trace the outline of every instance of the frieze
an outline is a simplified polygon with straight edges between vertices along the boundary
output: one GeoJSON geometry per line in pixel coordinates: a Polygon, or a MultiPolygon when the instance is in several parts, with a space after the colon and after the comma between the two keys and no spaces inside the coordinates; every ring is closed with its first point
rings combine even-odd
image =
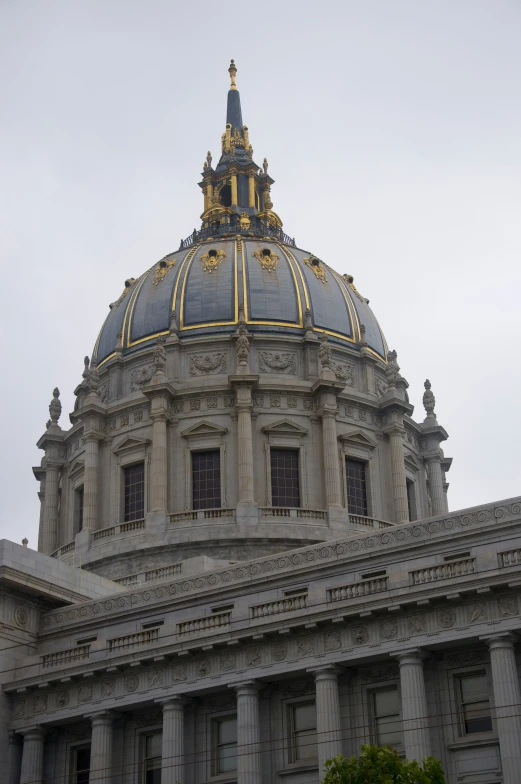
{"type": "Polygon", "coordinates": [[[211,397],[207,398],[207,408],[210,409],[216,409],[218,406],[218,399],[215,397],[209,398],[211,397]]]}
{"type": "Polygon", "coordinates": [[[43,713],[47,711],[48,703],[48,695],[39,695],[34,698],[33,703],[33,714],[39,714],[43,713]]]}
{"type": "Polygon", "coordinates": [[[439,610],[437,613],[437,619],[438,625],[442,628],[447,629],[453,627],[456,621],[456,611],[453,609],[446,609],[444,610],[439,610]]]}
{"type": "Polygon", "coordinates": [[[353,641],[355,645],[363,645],[367,643],[369,639],[369,633],[368,628],[365,624],[361,626],[355,626],[352,630],[353,641]]]}
{"type": "Polygon", "coordinates": [[[17,606],[14,613],[14,618],[17,625],[21,627],[25,627],[28,625],[29,617],[29,613],[26,607],[21,606],[17,606]]]}
{"type": "Polygon", "coordinates": [[[187,666],[185,663],[173,665],[172,673],[172,677],[174,682],[182,682],[187,680],[187,666]]]}
{"type": "Polygon", "coordinates": [[[132,674],[125,677],[124,682],[124,686],[125,692],[129,693],[133,693],[137,691],[139,687],[139,676],[136,674],[132,674]]]}
{"type": "Polygon", "coordinates": [[[91,701],[93,696],[93,688],[92,684],[87,684],[79,687],[78,692],[78,703],[85,703],[91,701]]]}
{"type": "Polygon", "coordinates": [[[288,652],[288,646],[286,642],[280,641],[282,642],[277,642],[272,645],[272,660],[278,662],[283,661],[286,659],[288,652]]]}
{"type": "Polygon", "coordinates": [[[297,408],[298,399],[295,397],[287,397],[287,404],[289,408],[297,408]]]}
{"type": "Polygon", "coordinates": [[[412,634],[418,634],[427,631],[427,620],[425,614],[418,614],[409,616],[407,620],[409,632],[412,634]]]}
{"type": "Polygon", "coordinates": [[[246,650],[246,662],[247,666],[255,666],[260,664],[262,659],[261,653],[261,649],[259,646],[255,646],[246,650]]]}
{"type": "Polygon", "coordinates": [[[151,670],[147,672],[147,688],[153,688],[158,687],[163,685],[163,669],[157,669],[155,670],[151,670]]]}
{"type": "Polygon", "coordinates": [[[220,661],[221,672],[225,672],[234,671],[236,668],[236,654],[232,653],[226,653],[221,654],[220,661]]]}
{"type": "Polygon", "coordinates": [[[398,631],[398,625],[396,619],[387,619],[389,620],[384,620],[379,623],[379,634],[381,639],[393,639],[397,637],[398,631]]]}
{"type": "Polygon", "coordinates": [[[217,374],[226,372],[226,354],[222,352],[216,352],[205,355],[192,355],[189,359],[189,372],[191,376],[196,376],[217,374]]]}
{"type": "Polygon", "coordinates": [[[518,614],[518,600],[516,596],[509,597],[504,597],[500,598],[498,602],[498,606],[499,614],[503,617],[509,617],[514,616],[518,614]]]}
{"type": "Polygon", "coordinates": [[[340,649],[341,645],[341,634],[340,630],[335,630],[324,633],[324,648],[326,652],[332,651],[340,649]]]}
{"type": "Polygon", "coordinates": [[[119,596],[117,604],[113,599],[100,600],[82,604],[67,611],[55,610],[48,611],[43,618],[44,629],[57,626],[65,626],[88,617],[120,614],[123,609],[150,604],[165,598],[181,597],[205,590],[215,590],[219,585],[226,586],[256,577],[261,579],[265,576],[294,571],[296,567],[308,568],[312,564],[343,561],[367,553],[373,554],[380,549],[388,549],[396,546],[401,548],[409,542],[418,542],[421,538],[427,540],[434,535],[466,530],[478,525],[502,519],[508,520],[521,514],[521,503],[514,503],[509,505],[487,507],[420,523],[408,523],[373,534],[350,538],[331,544],[310,545],[291,554],[266,557],[232,567],[209,572],[192,579],[181,579],[164,584],[160,587],[141,590],[119,596]]]}
{"type": "Polygon", "coordinates": [[[152,363],[145,366],[132,370],[130,374],[130,391],[136,391],[146,384],[150,383],[155,371],[155,365],[152,363]]]}
{"type": "Polygon", "coordinates": [[[67,690],[61,690],[56,693],[56,707],[59,709],[64,708],[68,706],[70,701],[70,692],[67,690]]]}
{"type": "Polygon", "coordinates": [[[262,372],[273,373],[284,373],[294,375],[296,374],[296,354],[285,352],[281,353],[277,352],[259,351],[259,367],[262,372]]]}
{"type": "Polygon", "coordinates": [[[102,698],[109,698],[115,696],[116,692],[117,681],[114,679],[103,681],[101,683],[101,694],[102,698]]]}
{"type": "Polygon", "coordinates": [[[311,635],[306,637],[299,637],[297,641],[297,653],[299,657],[311,655],[315,652],[315,639],[311,635]]]}
{"type": "Polygon", "coordinates": [[[481,621],[486,620],[486,607],[485,603],[481,602],[476,603],[471,605],[467,608],[467,620],[469,624],[473,624],[481,621]]]}
{"type": "Polygon", "coordinates": [[[348,386],[354,386],[355,382],[354,371],[354,367],[346,363],[332,361],[332,367],[333,371],[337,379],[344,382],[348,386]]]}
{"type": "Polygon", "coordinates": [[[212,671],[210,659],[202,659],[197,663],[196,668],[196,672],[199,677],[206,677],[210,675],[212,671]]]}
{"type": "Polygon", "coordinates": [[[281,406],[281,397],[272,395],[271,397],[270,395],[270,407],[275,407],[280,408],[281,406]]]}

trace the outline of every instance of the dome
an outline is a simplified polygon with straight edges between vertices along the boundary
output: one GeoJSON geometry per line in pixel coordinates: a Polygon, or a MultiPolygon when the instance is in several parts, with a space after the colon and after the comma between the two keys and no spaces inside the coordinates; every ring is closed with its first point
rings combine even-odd
{"type": "Polygon", "coordinates": [[[250,332],[303,335],[306,329],[327,334],[331,341],[350,346],[360,346],[362,324],[365,328],[365,340],[369,349],[385,362],[387,344],[366,299],[357,290],[351,276],[339,274],[313,254],[272,237],[238,227],[239,233],[229,237],[199,238],[200,231],[183,244],[183,249],[166,256],[137,279],[128,280],[120,297],[112,306],[94,350],[100,368],[115,353],[120,339],[123,353],[135,352],[161,336],[168,335],[173,325],[179,336],[194,337],[218,333],[234,333],[240,320],[244,320],[250,332]]]}

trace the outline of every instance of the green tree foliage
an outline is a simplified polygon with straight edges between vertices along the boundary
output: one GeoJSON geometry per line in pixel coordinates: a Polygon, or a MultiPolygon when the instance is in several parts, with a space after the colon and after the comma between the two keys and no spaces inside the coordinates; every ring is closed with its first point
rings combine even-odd
{"type": "Polygon", "coordinates": [[[440,763],[432,757],[424,758],[422,767],[415,761],[410,762],[399,757],[396,751],[388,747],[381,747],[373,745],[364,745],[360,757],[347,758],[340,756],[326,762],[326,773],[322,784],[445,784],[445,778],[440,763]]]}

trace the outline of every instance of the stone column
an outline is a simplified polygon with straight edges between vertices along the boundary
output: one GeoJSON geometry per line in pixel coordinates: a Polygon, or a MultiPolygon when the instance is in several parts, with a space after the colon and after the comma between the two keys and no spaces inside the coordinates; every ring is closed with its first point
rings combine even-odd
{"type": "Polygon", "coordinates": [[[393,491],[395,518],[396,523],[408,522],[409,520],[406,479],[403,446],[403,427],[396,426],[388,431],[390,441],[391,461],[391,467],[393,491]]]}
{"type": "Polygon", "coordinates": [[[99,473],[98,468],[99,456],[98,437],[93,434],[86,434],[85,455],[83,517],[83,530],[94,531],[98,526],[98,497],[99,473]]]}
{"type": "Polygon", "coordinates": [[[90,775],[89,780],[90,784],[111,784],[113,776],[112,763],[112,747],[113,725],[114,715],[107,711],[91,716],[92,726],[91,751],[90,766],[90,775]]]}
{"type": "Polygon", "coordinates": [[[443,484],[443,478],[441,466],[440,456],[428,458],[428,468],[429,484],[432,509],[432,515],[443,515],[446,511],[446,501],[443,484]]]}
{"type": "Polygon", "coordinates": [[[503,784],[518,784],[521,776],[521,718],[520,711],[521,695],[515,658],[514,643],[514,637],[509,633],[495,635],[486,640],[489,647],[492,673],[496,722],[499,739],[503,779],[503,784]]]}
{"type": "Polygon", "coordinates": [[[20,735],[11,730],[9,733],[9,754],[7,780],[8,784],[19,784],[20,780],[22,753],[22,745],[20,735]]]}
{"type": "Polygon", "coordinates": [[[248,182],[249,188],[249,207],[255,207],[255,184],[254,175],[250,174],[248,182]]]}
{"type": "Polygon", "coordinates": [[[186,701],[183,697],[177,696],[169,699],[163,703],[162,764],[161,784],[183,784],[185,777],[184,734],[184,706],[186,701]]]}
{"type": "Polygon", "coordinates": [[[237,772],[238,784],[261,784],[260,743],[260,729],[258,695],[258,687],[255,681],[247,681],[235,686],[237,697],[237,724],[238,728],[237,747],[237,772]]]}
{"type": "Polygon", "coordinates": [[[427,702],[424,678],[423,665],[424,655],[420,649],[413,649],[395,655],[399,662],[401,687],[401,698],[403,731],[405,751],[407,759],[411,760],[415,759],[421,764],[424,757],[431,755],[431,746],[427,702]]]}
{"type": "Polygon", "coordinates": [[[20,780],[20,784],[43,784],[43,766],[44,732],[42,727],[38,726],[22,732],[24,738],[20,780]]]}
{"type": "Polygon", "coordinates": [[[325,410],[322,415],[323,451],[325,480],[326,502],[327,506],[341,506],[342,502],[339,468],[336,420],[335,414],[329,410],[325,410]]]}
{"type": "Polygon", "coordinates": [[[46,480],[42,527],[41,536],[41,549],[43,553],[49,554],[56,550],[57,544],[58,510],[59,467],[49,462],[46,468],[46,480]]]}
{"type": "Polygon", "coordinates": [[[343,753],[342,752],[341,727],[338,681],[339,668],[333,665],[326,665],[312,670],[315,678],[316,692],[317,734],[319,773],[319,781],[323,778],[325,770],[325,761],[343,753]]]}
{"type": "Polygon", "coordinates": [[[166,512],[168,505],[168,481],[167,458],[167,426],[168,416],[166,411],[159,411],[155,412],[151,411],[151,417],[153,421],[152,436],[151,477],[151,507],[152,511],[157,511],[166,512]]]}
{"type": "Polygon", "coordinates": [[[245,392],[251,400],[251,393],[249,389],[237,388],[238,442],[238,462],[239,484],[239,502],[254,503],[253,451],[251,409],[251,405],[242,400],[245,392]]]}

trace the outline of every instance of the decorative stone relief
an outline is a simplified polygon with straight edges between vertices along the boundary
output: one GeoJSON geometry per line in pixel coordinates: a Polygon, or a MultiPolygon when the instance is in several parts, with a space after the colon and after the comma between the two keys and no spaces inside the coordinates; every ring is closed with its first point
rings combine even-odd
{"type": "Polygon", "coordinates": [[[39,714],[43,713],[47,711],[48,703],[48,695],[39,695],[34,698],[33,705],[33,714],[39,714]]]}
{"type": "Polygon", "coordinates": [[[303,656],[312,655],[314,652],[314,639],[311,635],[307,637],[299,637],[297,640],[297,650],[298,656],[303,656]]]}
{"type": "Polygon", "coordinates": [[[210,409],[216,409],[218,404],[218,399],[215,397],[211,397],[207,398],[207,408],[210,409]]]}
{"type": "Polygon", "coordinates": [[[375,388],[375,394],[379,397],[383,397],[386,393],[388,389],[387,381],[376,376],[374,384],[375,388]]]}
{"type": "Polygon", "coordinates": [[[187,666],[184,662],[180,664],[176,664],[173,666],[172,673],[173,680],[179,682],[186,681],[187,677],[187,666]]]}
{"type": "Polygon", "coordinates": [[[277,352],[261,351],[259,354],[259,367],[262,372],[275,373],[285,373],[295,375],[296,373],[296,354],[286,352],[282,353],[277,352]]]}
{"type": "Polygon", "coordinates": [[[314,399],[304,398],[303,401],[303,406],[304,410],[313,410],[314,408],[314,399]]]}
{"type": "Polygon", "coordinates": [[[486,619],[486,612],[485,603],[479,602],[471,605],[467,608],[467,620],[469,624],[472,624],[486,619]]]}
{"type": "Polygon", "coordinates": [[[399,669],[398,665],[391,664],[387,664],[359,670],[361,678],[364,683],[370,683],[381,682],[396,679],[399,677],[399,669]]]}
{"type": "Polygon", "coordinates": [[[355,381],[354,374],[354,367],[346,363],[337,362],[333,362],[332,365],[333,372],[334,372],[337,379],[344,382],[349,386],[354,386],[355,381]]]}
{"type": "Polygon", "coordinates": [[[208,677],[211,673],[211,663],[209,659],[201,659],[197,664],[196,668],[197,674],[201,677],[208,677]]]}
{"type": "Polygon", "coordinates": [[[279,256],[274,253],[268,249],[258,250],[253,252],[254,257],[258,260],[262,268],[266,270],[270,273],[275,270],[278,264],[279,256]]]}
{"type": "Polygon", "coordinates": [[[102,681],[101,686],[101,693],[103,698],[109,698],[115,696],[116,690],[116,680],[108,680],[106,681],[102,681]]]}
{"type": "Polygon", "coordinates": [[[205,699],[204,706],[209,712],[213,712],[237,708],[236,707],[236,699],[231,695],[227,694],[217,695],[217,696],[205,699]]]}
{"type": "Polygon", "coordinates": [[[176,264],[176,259],[168,259],[164,258],[159,262],[154,271],[153,279],[152,284],[157,286],[162,282],[168,273],[171,268],[176,264]]]}
{"type": "Polygon", "coordinates": [[[256,407],[262,407],[264,404],[264,398],[261,394],[257,396],[253,396],[253,405],[256,407]]]}
{"type": "Polygon", "coordinates": [[[203,266],[204,271],[209,273],[213,273],[218,267],[226,256],[225,250],[219,249],[211,249],[206,253],[202,254],[200,260],[203,266]]]}
{"type": "Polygon", "coordinates": [[[13,719],[18,719],[24,717],[26,714],[26,707],[27,707],[25,698],[14,702],[13,711],[13,719]]]}
{"type": "Polygon", "coordinates": [[[314,680],[310,679],[300,680],[291,681],[284,686],[282,690],[283,696],[288,697],[297,697],[315,693],[315,685],[314,680]]]}
{"type": "Polygon", "coordinates": [[[144,727],[162,724],[163,720],[163,716],[161,710],[153,710],[151,711],[140,711],[136,723],[136,727],[144,727]]]}
{"type": "Polygon", "coordinates": [[[444,659],[449,667],[456,667],[479,664],[486,664],[489,660],[489,656],[487,650],[473,650],[468,648],[464,651],[460,651],[443,655],[444,659]]]}
{"type": "Polygon", "coordinates": [[[352,406],[346,406],[345,409],[345,416],[348,418],[354,418],[354,411],[355,411],[352,406]]]}
{"type": "Polygon", "coordinates": [[[511,596],[513,597],[503,597],[499,599],[498,606],[499,612],[501,616],[506,617],[514,616],[518,614],[518,602],[517,597],[511,596]]]}
{"type": "Polygon", "coordinates": [[[79,687],[78,692],[78,702],[83,703],[88,702],[92,700],[93,692],[93,688],[91,684],[87,684],[79,687]]]}
{"type": "Polygon", "coordinates": [[[174,412],[177,413],[182,413],[184,409],[184,401],[175,401],[174,404],[174,412]]]}
{"type": "Polygon", "coordinates": [[[304,258],[303,263],[311,269],[317,279],[321,281],[323,284],[327,284],[327,279],[325,270],[321,262],[318,258],[314,257],[304,258]]]}
{"type": "Polygon", "coordinates": [[[98,395],[102,403],[106,403],[108,401],[109,397],[110,386],[110,382],[107,381],[99,387],[98,391],[98,395]]]}
{"type": "Polygon", "coordinates": [[[261,662],[262,657],[261,656],[261,649],[257,646],[255,646],[246,650],[246,662],[248,666],[252,666],[259,665],[261,662]]]}
{"type": "Polygon", "coordinates": [[[130,425],[129,424],[129,414],[125,414],[121,416],[121,420],[120,425],[121,427],[130,425]]]}
{"type": "Polygon", "coordinates": [[[21,627],[26,627],[28,623],[29,617],[28,609],[22,606],[17,606],[14,613],[15,622],[21,627]]]}
{"type": "Polygon", "coordinates": [[[417,614],[408,617],[408,626],[409,632],[413,634],[425,632],[427,628],[427,623],[425,614],[417,614]]]}
{"type": "Polygon", "coordinates": [[[226,672],[232,671],[236,669],[236,655],[233,653],[223,653],[220,658],[220,665],[221,671],[226,672]]]}
{"type": "Polygon", "coordinates": [[[359,421],[367,422],[368,418],[368,412],[363,409],[359,409],[358,414],[359,421]]]}
{"type": "Polygon", "coordinates": [[[353,627],[352,634],[355,645],[362,645],[368,643],[369,635],[368,628],[365,624],[360,626],[353,627]]]}
{"type": "Polygon", "coordinates": [[[226,371],[226,354],[222,352],[215,352],[207,355],[192,355],[189,359],[189,372],[191,376],[210,375],[210,374],[225,373],[226,371]]]}
{"type": "Polygon", "coordinates": [[[224,399],[224,406],[227,407],[235,407],[235,396],[225,396],[224,399]]]}
{"type": "Polygon", "coordinates": [[[335,630],[324,633],[324,648],[326,652],[331,651],[338,650],[341,646],[341,634],[340,630],[335,630]]]}
{"type": "Polygon", "coordinates": [[[191,399],[190,402],[190,410],[193,411],[199,411],[200,409],[200,400],[196,399],[191,399]]]}
{"type": "Polygon", "coordinates": [[[398,625],[396,619],[390,619],[379,622],[379,630],[380,638],[385,639],[393,639],[397,637],[398,631],[398,625]]]}
{"type": "Polygon", "coordinates": [[[273,407],[281,407],[281,398],[277,396],[271,396],[270,399],[270,406],[273,407]]]}
{"type": "Polygon", "coordinates": [[[150,364],[139,368],[137,368],[131,371],[130,378],[130,391],[135,391],[139,389],[150,382],[154,374],[155,370],[154,364],[150,364]]]}
{"type": "Polygon", "coordinates": [[[56,708],[63,708],[68,706],[70,701],[70,696],[69,691],[65,690],[61,690],[56,693],[56,708]]]}
{"type": "Polygon", "coordinates": [[[279,662],[285,660],[287,656],[288,652],[288,646],[286,642],[280,641],[282,642],[275,642],[272,646],[272,657],[273,661],[279,662]]]}
{"type": "Polygon", "coordinates": [[[297,403],[298,401],[296,397],[287,397],[287,404],[289,408],[297,408],[297,403]]]}
{"type": "Polygon", "coordinates": [[[445,610],[439,610],[437,613],[437,620],[439,625],[443,628],[449,628],[453,627],[456,621],[456,613],[454,609],[447,609],[445,610]]]}
{"type": "Polygon", "coordinates": [[[163,685],[163,669],[157,669],[153,670],[147,672],[147,684],[148,688],[152,688],[163,685]]]}
{"type": "Polygon", "coordinates": [[[124,684],[125,692],[130,693],[137,691],[139,684],[139,678],[137,674],[132,674],[125,677],[124,684]]]}

